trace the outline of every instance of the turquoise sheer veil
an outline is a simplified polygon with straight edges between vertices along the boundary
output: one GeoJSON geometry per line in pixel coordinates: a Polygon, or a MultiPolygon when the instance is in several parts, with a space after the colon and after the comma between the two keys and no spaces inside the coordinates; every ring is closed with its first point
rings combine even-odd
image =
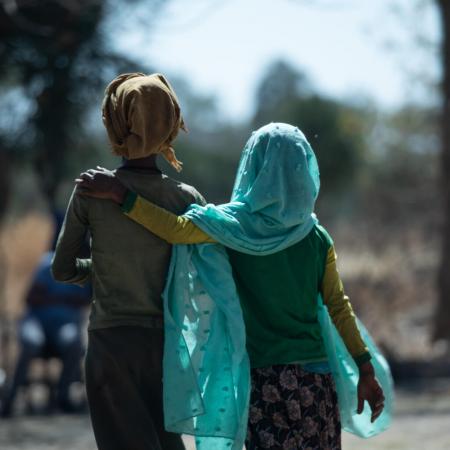
{"type": "Polygon", "coordinates": [[[243,149],[230,202],[222,205],[208,205],[204,207],[193,205],[186,215],[197,225],[219,242],[236,250],[259,255],[269,254],[286,248],[301,240],[310,232],[317,220],[313,210],[320,186],[319,168],[313,150],[302,132],[296,127],[281,123],[271,123],[253,133],[243,149]]]}
{"type": "MultiPolygon", "coordinates": [[[[224,247],[216,244],[176,245],[173,249],[171,265],[164,295],[165,344],[164,365],[164,401],[166,430],[194,435],[197,450],[224,449],[241,450],[246,435],[250,379],[249,359],[245,349],[245,327],[230,264],[224,247]]],[[[243,149],[231,201],[223,205],[191,206],[186,215],[222,245],[244,252],[259,255],[279,251],[301,240],[310,232],[317,220],[313,212],[320,185],[318,165],[314,153],[302,132],[291,125],[273,123],[254,132],[243,149]]]]}
{"type": "MultiPolygon", "coordinates": [[[[164,295],[165,344],[164,365],[164,391],[165,425],[167,430],[196,436],[197,450],[242,450],[246,432],[250,383],[249,363],[245,348],[245,327],[232,271],[224,246],[247,254],[264,255],[280,251],[302,240],[318,222],[313,210],[320,188],[319,169],[313,150],[301,130],[288,124],[272,123],[261,128],[252,134],[243,150],[230,202],[222,205],[192,205],[185,215],[220,244],[174,245],[168,278],[164,295]]],[[[366,405],[363,420],[355,412],[357,378],[353,360],[342,343],[326,309],[318,299],[319,315],[330,364],[337,385],[340,408],[344,429],[364,437],[379,433],[389,426],[392,414],[392,402],[386,402],[387,407],[375,424],[370,424],[370,414],[366,405]]],[[[393,399],[393,392],[389,368],[368,334],[364,334],[374,361],[377,375],[385,392],[386,398],[393,399]]]]}
{"type": "Polygon", "coordinates": [[[319,170],[315,155],[304,135],[299,129],[290,125],[281,123],[272,123],[261,128],[252,134],[243,151],[235,181],[231,201],[245,204],[249,212],[261,216],[268,225],[278,228],[283,231],[294,226],[310,225],[315,202],[320,188],[319,170]]]}

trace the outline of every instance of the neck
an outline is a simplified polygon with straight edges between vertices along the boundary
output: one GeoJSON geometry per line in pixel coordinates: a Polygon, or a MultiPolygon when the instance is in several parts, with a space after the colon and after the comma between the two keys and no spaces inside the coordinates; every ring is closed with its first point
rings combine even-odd
{"type": "Polygon", "coordinates": [[[157,155],[150,155],[150,156],[143,158],[135,159],[131,159],[131,160],[123,158],[122,163],[122,167],[125,168],[151,169],[158,169],[157,162],[156,164],[157,155]]]}

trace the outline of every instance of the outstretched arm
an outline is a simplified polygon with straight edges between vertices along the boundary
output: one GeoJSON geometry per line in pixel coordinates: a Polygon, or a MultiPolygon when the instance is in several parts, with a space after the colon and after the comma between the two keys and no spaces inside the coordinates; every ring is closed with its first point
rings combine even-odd
{"type": "Polygon", "coordinates": [[[141,225],[162,239],[172,244],[187,244],[210,243],[217,242],[205,233],[186,217],[182,216],[178,216],[162,208],[130,191],[119,181],[114,172],[98,167],[97,170],[89,170],[83,173],[75,180],[82,195],[111,200],[120,205],[123,211],[127,216],[141,225]]]}
{"type": "Polygon", "coordinates": [[[128,192],[122,207],[123,212],[129,217],[159,237],[172,244],[188,244],[213,243],[217,242],[187,218],[183,216],[178,216],[148,201],[132,192],[128,192]]]}
{"type": "Polygon", "coordinates": [[[359,368],[358,397],[358,413],[363,412],[364,401],[368,402],[372,411],[372,422],[378,418],[382,411],[384,406],[384,397],[383,392],[378,382],[375,377],[374,369],[370,361],[371,357],[367,347],[364,342],[357,327],[356,320],[349,298],[345,295],[343,285],[336,266],[336,255],[334,247],[332,245],[328,252],[326,266],[322,284],[322,295],[326,306],[333,321],[349,352],[351,354],[359,368]]]}

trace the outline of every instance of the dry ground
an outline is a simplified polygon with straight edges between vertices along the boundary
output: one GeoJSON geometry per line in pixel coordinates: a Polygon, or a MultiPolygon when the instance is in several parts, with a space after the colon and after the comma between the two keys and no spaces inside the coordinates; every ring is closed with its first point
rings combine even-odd
{"type": "MultiPolygon", "coordinates": [[[[395,419],[392,428],[381,435],[368,440],[363,440],[345,433],[343,440],[343,449],[351,450],[448,450],[450,446],[450,387],[431,393],[399,392],[395,419]]],[[[96,448],[88,417],[53,416],[42,418],[26,418],[20,417],[0,422],[0,449],[5,450],[95,450],[96,448]]],[[[191,441],[187,439],[187,449],[192,450],[191,441]]]]}
{"type": "MultiPolygon", "coordinates": [[[[402,390],[398,391],[395,419],[392,427],[382,435],[368,440],[363,440],[345,433],[343,439],[343,449],[348,450],[450,450],[450,380],[445,380],[439,384],[417,390],[402,390]]],[[[5,450],[96,450],[88,416],[52,416],[41,418],[32,418],[18,417],[13,419],[0,421],[0,449],[5,450]]],[[[188,450],[193,450],[192,441],[188,437],[186,441],[188,450]]]]}

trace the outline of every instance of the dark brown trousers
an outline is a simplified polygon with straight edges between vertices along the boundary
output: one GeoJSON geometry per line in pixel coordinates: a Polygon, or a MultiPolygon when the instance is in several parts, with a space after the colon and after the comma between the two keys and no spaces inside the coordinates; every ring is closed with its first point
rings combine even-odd
{"type": "Polygon", "coordinates": [[[162,389],[163,329],[124,326],[90,331],[85,365],[87,393],[92,425],[99,450],[184,450],[185,448],[179,435],[164,431],[162,389]]]}

